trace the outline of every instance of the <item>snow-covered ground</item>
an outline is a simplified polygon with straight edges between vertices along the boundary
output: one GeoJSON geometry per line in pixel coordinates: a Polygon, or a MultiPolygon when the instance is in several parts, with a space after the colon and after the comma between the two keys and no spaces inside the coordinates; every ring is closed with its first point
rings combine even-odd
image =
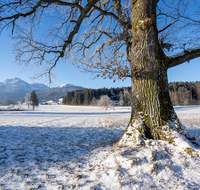
{"type": "MultiPolygon", "coordinates": [[[[169,189],[200,189],[200,159],[195,153],[189,150],[185,151],[180,147],[161,141],[150,140],[146,141],[146,145],[141,147],[127,147],[117,146],[115,143],[123,133],[130,117],[130,107],[118,107],[108,110],[106,116],[103,108],[93,107],[88,107],[53,105],[45,105],[38,108],[34,111],[0,111],[0,189],[45,189],[49,190],[64,189],[79,189],[83,190],[98,189],[111,189],[115,190],[120,189],[128,190],[169,189]]],[[[181,121],[188,129],[192,133],[200,140],[200,106],[190,106],[186,107],[176,107],[175,109],[181,121]]]]}

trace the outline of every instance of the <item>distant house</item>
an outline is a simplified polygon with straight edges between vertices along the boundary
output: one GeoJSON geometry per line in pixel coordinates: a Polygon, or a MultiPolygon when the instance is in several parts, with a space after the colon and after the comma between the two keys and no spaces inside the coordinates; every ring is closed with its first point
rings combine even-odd
{"type": "Polygon", "coordinates": [[[62,98],[60,99],[55,99],[54,101],[52,100],[47,101],[43,100],[39,103],[42,105],[58,105],[62,104],[62,98]]]}
{"type": "Polygon", "coordinates": [[[119,106],[120,104],[120,102],[119,101],[115,101],[114,104],[115,106],[119,106]]]}
{"type": "Polygon", "coordinates": [[[41,105],[53,105],[57,104],[52,101],[54,100],[48,100],[50,101],[42,102],[41,105]]]}
{"type": "Polygon", "coordinates": [[[62,104],[63,100],[63,98],[60,98],[57,103],[60,104],[62,104]]]}

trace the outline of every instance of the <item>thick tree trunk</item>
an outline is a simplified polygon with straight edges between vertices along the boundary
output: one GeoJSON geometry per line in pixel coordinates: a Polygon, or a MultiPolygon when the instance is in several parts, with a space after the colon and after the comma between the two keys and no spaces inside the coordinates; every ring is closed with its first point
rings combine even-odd
{"type": "Polygon", "coordinates": [[[170,98],[168,90],[167,69],[168,61],[163,51],[160,47],[158,39],[158,35],[156,23],[156,10],[157,0],[132,0],[132,25],[133,35],[131,41],[127,41],[127,52],[132,71],[132,110],[131,119],[127,128],[120,140],[119,143],[126,144],[130,143],[133,144],[144,144],[143,140],[147,138],[166,140],[173,143],[174,137],[171,131],[174,131],[178,134],[183,134],[184,129],[181,125],[173,108],[170,98]]]}

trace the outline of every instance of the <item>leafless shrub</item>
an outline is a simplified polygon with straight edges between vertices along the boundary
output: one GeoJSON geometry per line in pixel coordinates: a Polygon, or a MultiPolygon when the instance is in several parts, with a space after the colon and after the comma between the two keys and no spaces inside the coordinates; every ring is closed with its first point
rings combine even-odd
{"type": "Polygon", "coordinates": [[[103,97],[102,95],[99,101],[98,100],[98,105],[99,107],[103,107],[105,110],[105,116],[106,114],[107,109],[112,107],[113,106],[113,102],[107,95],[103,95],[103,97]]]}

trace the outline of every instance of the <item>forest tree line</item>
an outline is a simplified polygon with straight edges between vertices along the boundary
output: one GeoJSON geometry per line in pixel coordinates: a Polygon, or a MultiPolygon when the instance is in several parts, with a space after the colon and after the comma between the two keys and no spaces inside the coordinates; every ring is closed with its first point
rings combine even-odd
{"type": "MultiPolygon", "coordinates": [[[[63,97],[63,104],[70,105],[97,105],[97,101],[99,100],[102,95],[106,95],[111,98],[111,100],[115,102],[115,105],[128,106],[130,105],[130,98],[131,100],[130,93],[131,87],[124,87],[122,88],[113,88],[109,89],[105,88],[97,89],[89,89],[79,90],[68,92],[66,96],[63,97]]],[[[188,105],[200,105],[200,82],[170,82],[169,85],[169,91],[171,100],[174,106],[181,105],[179,106],[188,105]]]]}
{"type": "Polygon", "coordinates": [[[125,87],[121,88],[113,88],[109,89],[105,88],[97,89],[89,89],[79,90],[68,92],[67,91],[67,95],[63,97],[63,104],[72,105],[97,105],[97,101],[99,100],[101,96],[106,95],[114,102],[115,102],[115,104],[127,106],[130,105],[129,98],[130,100],[129,96],[131,88],[132,87],[125,87]]]}
{"type": "Polygon", "coordinates": [[[177,82],[169,83],[169,87],[170,97],[172,102],[174,106],[181,105],[179,106],[188,105],[200,105],[200,82],[198,81],[196,82],[177,82]]]}

